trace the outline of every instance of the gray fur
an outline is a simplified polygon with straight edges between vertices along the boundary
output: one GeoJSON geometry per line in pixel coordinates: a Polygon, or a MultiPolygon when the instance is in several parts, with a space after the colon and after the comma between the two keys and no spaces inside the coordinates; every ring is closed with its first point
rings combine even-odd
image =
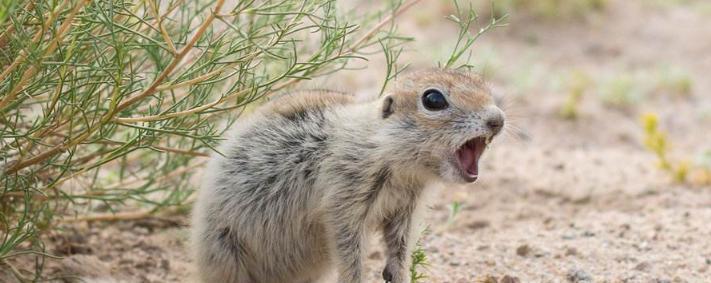
{"type": "MultiPolygon", "coordinates": [[[[271,112],[268,106],[240,121],[220,150],[225,156],[215,155],[208,166],[194,212],[193,244],[200,278],[205,282],[275,283],[284,282],[314,282],[334,266],[341,282],[363,282],[363,258],[367,234],[374,229],[382,229],[387,249],[387,260],[383,275],[384,279],[398,283],[409,282],[408,270],[416,217],[423,191],[430,182],[444,179],[459,182],[452,172],[451,161],[443,156],[451,156],[452,150],[474,136],[486,134],[482,122],[470,113],[450,117],[452,129],[424,129],[408,115],[399,115],[396,103],[384,113],[382,105],[392,103],[392,98],[386,97],[376,101],[360,103],[333,103],[286,113],[271,112]]],[[[289,103],[278,98],[274,103],[289,103]]]]}

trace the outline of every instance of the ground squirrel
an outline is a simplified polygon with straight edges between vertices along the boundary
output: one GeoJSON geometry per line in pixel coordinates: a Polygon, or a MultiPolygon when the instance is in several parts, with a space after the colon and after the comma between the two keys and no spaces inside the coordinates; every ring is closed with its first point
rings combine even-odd
{"type": "Polygon", "coordinates": [[[479,173],[478,162],[489,140],[500,132],[504,124],[504,114],[495,104],[485,83],[478,75],[453,70],[433,69],[410,73],[398,79],[388,92],[375,101],[357,102],[351,95],[326,91],[303,91],[275,98],[238,122],[231,135],[221,147],[221,155],[215,155],[207,168],[194,212],[193,241],[199,276],[205,282],[273,283],[284,282],[315,282],[333,266],[338,273],[338,282],[362,282],[365,238],[375,229],[382,231],[386,247],[386,262],[382,275],[385,282],[409,282],[410,253],[417,236],[412,236],[423,191],[430,183],[440,181],[463,183],[476,181],[479,173]]]}

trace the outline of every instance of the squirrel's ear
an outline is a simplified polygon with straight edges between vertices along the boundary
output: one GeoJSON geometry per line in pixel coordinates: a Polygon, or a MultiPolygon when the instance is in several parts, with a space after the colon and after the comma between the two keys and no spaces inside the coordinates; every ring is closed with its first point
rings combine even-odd
{"type": "Polygon", "coordinates": [[[394,100],[391,96],[387,96],[383,99],[382,112],[382,116],[384,119],[389,117],[390,115],[394,113],[393,105],[394,101],[394,100]]]}

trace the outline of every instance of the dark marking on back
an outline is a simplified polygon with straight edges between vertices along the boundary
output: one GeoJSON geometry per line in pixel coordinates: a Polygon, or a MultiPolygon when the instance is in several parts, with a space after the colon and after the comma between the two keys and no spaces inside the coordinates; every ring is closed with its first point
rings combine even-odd
{"type": "Polygon", "coordinates": [[[224,242],[228,236],[230,231],[229,227],[226,227],[222,229],[218,235],[218,240],[224,242]]]}
{"type": "Polygon", "coordinates": [[[384,187],[389,180],[391,176],[391,171],[388,166],[384,166],[384,167],[377,171],[374,177],[374,181],[368,194],[366,201],[369,203],[373,203],[377,197],[379,193],[384,187]]]}

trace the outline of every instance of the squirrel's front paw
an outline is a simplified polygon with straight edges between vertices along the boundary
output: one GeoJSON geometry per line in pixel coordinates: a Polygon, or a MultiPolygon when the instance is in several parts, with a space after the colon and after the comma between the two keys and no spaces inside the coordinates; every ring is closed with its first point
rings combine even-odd
{"type": "Polygon", "coordinates": [[[384,281],[390,283],[388,282],[393,282],[393,275],[387,265],[383,270],[382,275],[384,281]]]}
{"type": "Polygon", "coordinates": [[[383,270],[382,275],[382,277],[385,282],[392,283],[401,283],[406,282],[402,279],[404,278],[403,269],[399,267],[395,264],[387,264],[383,270]]]}

